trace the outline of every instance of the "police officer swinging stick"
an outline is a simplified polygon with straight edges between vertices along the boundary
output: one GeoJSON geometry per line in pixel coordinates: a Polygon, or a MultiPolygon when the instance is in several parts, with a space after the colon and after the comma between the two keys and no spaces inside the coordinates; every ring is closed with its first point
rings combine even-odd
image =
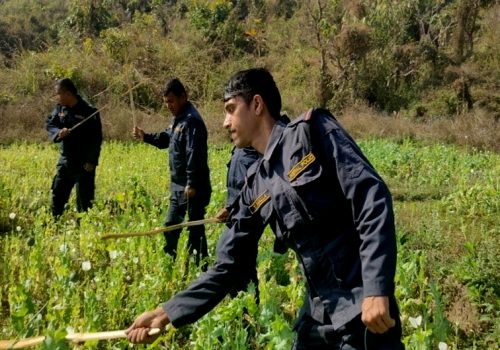
{"type": "MultiPolygon", "coordinates": [[[[68,135],[70,133],[75,129],[105,109],[109,107],[109,104],[108,104],[97,110],[84,119],[79,122],[72,127],[68,129],[67,130],[64,134],[64,136],[68,135]]],[[[142,84],[144,83],[140,82],[128,90],[124,93],[119,96],[121,96],[125,95],[129,93],[131,94],[134,89],[135,89],[142,84]]],[[[135,116],[134,118],[134,126],[135,124],[135,116]]],[[[133,102],[134,101],[130,102],[133,103],[133,102]]],[[[60,137],[59,135],[58,138],[60,137]]]]}
{"type": "MultiPolygon", "coordinates": [[[[212,223],[218,223],[223,222],[217,218],[207,218],[209,219],[194,220],[177,224],[162,227],[153,229],[149,231],[142,232],[120,233],[115,233],[105,234],[101,236],[101,239],[120,238],[132,237],[145,236],[149,236],[170,231],[173,231],[187,227],[202,225],[212,223]]],[[[135,106],[133,94],[133,88],[129,88],[128,93],[129,91],[130,106],[132,113],[133,125],[135,129],[137,125],[135,114],[135,106]]],[[[130,79],[129,81],[129,87],[131,86],[130,79]]]]}

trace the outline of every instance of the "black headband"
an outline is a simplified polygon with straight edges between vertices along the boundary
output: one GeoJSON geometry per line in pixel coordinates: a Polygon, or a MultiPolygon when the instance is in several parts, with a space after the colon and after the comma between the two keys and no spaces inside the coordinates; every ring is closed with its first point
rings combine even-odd
{"type": "Polygon", "coordinates": [[[228,100],[237,96],[243,95],[248,93],[252,91],[249,89],[241,89],[239,90],[225,90],[224,93],[224,101],[228,101],[228,100]]]}

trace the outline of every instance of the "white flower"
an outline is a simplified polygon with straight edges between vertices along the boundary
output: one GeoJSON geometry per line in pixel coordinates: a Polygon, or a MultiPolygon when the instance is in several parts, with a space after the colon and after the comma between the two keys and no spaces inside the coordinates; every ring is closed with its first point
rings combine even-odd
{"type": "Polygon", "coordinates": [[[138,257],[134,257],[132,260],[134,264],[138,264],[139,260],[138,257]]]}
{"type": "Polygon", "coordinates": [[[87,271],[89,271],[91,269],[91,265],[90,261],[83,261],[81,267],[82,265],[82,270],[87,271]]]}
{"type": "Polygon", "coordinates": [[[67,245],[68,244],[64,243],[60,245],[59,249],[61,253],[66,253],[67,249],[67,245]]]}
{"type": "Polygon", "coordinates": [[[448,350],[448,346],[447,344],[443,342],[439,342],[438,347],[439,350],[448,350]]]}
{"type": "Polygon", "coordinates": [[[16,214],[13,212],[12,211],[9,215],[9,217],[12,221],[13,220],[16,218],[16,214]]]}
{"type": "Polygon", "coordinates": [[[74,328],[70,326],[68,326],[67,328],[66,326],[66,331],[68,335],[74,334],[75,332],[74,333],[74,328]]]}
{"type": "Polygon", "coordinates": [[[109,252],[110,259],[113,260],[118,256],[118,252],[115,250],[113,250],[109,252]]]}
{"type": "Polygon", "coordinates": [[[421,325],[422,321],[422,316],[420,315],[415,318],[411,317],[409,317],[409,321],[411,325],[413,328],[417,328],[421,325]]]}
{"type": "Polygon", "coordinates": [[[17,226],[16,229],[19,233],[20,232],[22,228],[20,227],[22,226],[17,226]]]}
{"type": "Polygon", "coordinates": [[[126,275],[125,279],[127,280],[125,281],[130,281],[131,279],[132,278],[128,275],[126,275]]]}
{"type": "Polygon", "coordinates": [[[146,286],[144,282],[140,282],[139,287],[140,289],[145,287],[146,286]]]}

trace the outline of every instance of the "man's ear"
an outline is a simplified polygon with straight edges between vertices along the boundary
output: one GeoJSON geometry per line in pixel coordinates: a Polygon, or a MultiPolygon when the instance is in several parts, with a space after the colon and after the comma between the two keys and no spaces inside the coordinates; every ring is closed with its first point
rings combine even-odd
{"type": "Polygon", "coordinates": [[[311,108],[305,113],[304,117],[304,121],[309,121],[311,118],[313,110],[313,108],[311,108]]]}
{"type": "Polygon", "coordinates": [[[254,106],[254,110],[256,114],[256,115],[260,115],[264,112],[265,106],[264,102],[261,95],[257,94],[253,96],[254,106]]]}

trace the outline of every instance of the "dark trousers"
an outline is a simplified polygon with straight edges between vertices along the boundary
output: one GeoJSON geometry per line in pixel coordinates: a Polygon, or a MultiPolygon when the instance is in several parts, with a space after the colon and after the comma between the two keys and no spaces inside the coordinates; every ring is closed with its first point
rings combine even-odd
{"type": "Polygon", "coordinates": [[[402,332],[400,319],[397,312],[393,315],[391,311],[391,315],[396,321],[396,325],[383,334],[377,334],[371,333],[361,321],[361,314],[340,329],[334,330],[332,324],[323,324],[313,319],[308,314],[303,314],[295,328],[297,335],[292,350],[404,350],[404,346],[401,340],[402,332]]]}
{"type": "Polygon", "coordinates": [[[95,170],[89,172],[83,169],[83,166],[74,166],[70,167],[65,164],[58,164],[56,174],[53,179],[52,186],[52,207],[51,207],[53,216],[58,217],[63,213],[66,202],[67,203],[71,193],[72,188],[76,185],[76,196],[77,208],[79,212],[87,211],[92,205],[92,201],[94,200],[95,186],[95,170]]]}
{"type": "MultiPolygon", "coordinates": [[[[183,222],[187,211],[189,221],[200,220],[204,219],[205,212],[205,208],[209,201],[198,194],[187,200],[183,191],[172,191],[170,197],[170,203],[166,219],[163,225],[168,226],[183,222]]],[[[208,256],[207,242],[204,225],[198,225],[189,227],[188,247],[190,255],[194,255],[196,264],[199,265],[201,260],[208,256]]],[[[177,251],[178,242],[182,229],[171,231],[164,233],[166,243],[164,247],[164,251],[175,259],[177,251]]],[[[205,264],[203,269],[206,269],[205,264]]]]}
{"type": "Polygon", "coordinates": [[[259,290],[257,272],[256,268],[256,264],[246,266],[246,270],[239,271],[240,278],[232,289],[230,290],[229,295],[234,298],[238,293],[240,291],[248,291],[248,285],[253,282],[255,289],[255,299],[257,304],[260,304],[260,294],[259,290]]]}

